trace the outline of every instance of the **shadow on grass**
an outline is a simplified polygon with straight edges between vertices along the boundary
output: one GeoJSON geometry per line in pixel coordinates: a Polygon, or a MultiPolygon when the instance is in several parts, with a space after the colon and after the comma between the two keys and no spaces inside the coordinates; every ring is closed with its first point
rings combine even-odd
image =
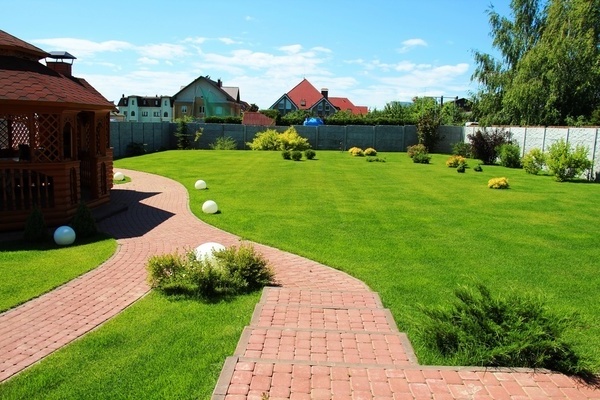
{"type": "Polygon", "coordinates": [[[3,241],[0,241],[0,251],[41,251],[58,249],[60,248],[75,247],[89,244],[103,241],[112,238],[111,235],[104,233],[99,233],[91,237],[76,240],[72,245],[62,246],[57,245],[52,239],[52,235],[48,234],[48,239],[42,242],[33,243],[22,239],[11,239],[3,241]]]}
{"type": "MultiPolygon", "coordinates": [[[[237,296],[255,293],[264,289],[264,287],[251,290],[244,290],[236,292],[218,292],[207,294],[203,294],[198,292],[197,288],[191,287],[173,286],[161,289],[153,289],[172,302],[183,301],[198,301],[205,304],[217,304],[223,302],[227,303],[235,300],[237,296]]],[[[276,286],[274,283],[268,286],[276,286]]]]}

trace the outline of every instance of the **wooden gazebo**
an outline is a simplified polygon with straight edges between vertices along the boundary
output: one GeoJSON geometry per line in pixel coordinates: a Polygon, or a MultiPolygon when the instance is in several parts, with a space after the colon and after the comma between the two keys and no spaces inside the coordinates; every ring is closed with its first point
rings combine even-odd
{"type": "Polygon", "coordinates": [[[71,75],[72,62],[76,58],[65,52],[48,53],[5,32],[0,29],[0,231],[23,229],[25,221],[36,206],[41,210],[48,226],[68,223],[80,202],[84,202],[92,208],[110,201],[110,190],[112,186],[112,150],[109,143],[110,133],[109,121],[110,113],[115,107],[84,80],[71,75]],[[45,60],[45,65],[39,61],[45,60]]]}

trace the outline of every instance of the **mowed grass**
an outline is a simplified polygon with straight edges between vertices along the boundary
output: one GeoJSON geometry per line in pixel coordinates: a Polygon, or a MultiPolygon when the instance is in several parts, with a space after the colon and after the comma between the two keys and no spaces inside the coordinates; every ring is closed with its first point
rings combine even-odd
{"type": "Polygon", "coordinates": [[[248,324],[253,309],[259,298],[259,293],[241,296],[234,299],[210,304],[188,299],[174,299],[152,292],[100,328],[52,355],[15,377],[0,385],[0,398],[4,400],[31,399],[80,399],[209,399],[226,357],[232,355],[243,327],[248,324]]]}
{"type": "MultiPolygon", "coordinates": [[[[202,220],[248,239],[272,245],[330,265],[358,277],[381,295],[386,307],[390,307],[401,330],[408,333],[422,364],[445,364],[444,360],[424,349],[418,331],[423,318],[417,306],[449,303],[457,285],[475,280],[488,284],[495,292],[507,292],[512,288],[544,294],[555,311],[580,311],[585,324],[571,336],[597,367],[600,363],[600,313],[598,264],[600,256],[595,243],[600,230],[596,207],[600,198],[600,186],[592,184],[557,183],[548,177],[527,176],[523,171],[484,166],[484,172],[459,174],[443,165],[447,156],[434,154],[431,165],[414,165],[405,153],[380,154],[386,163],[367,163],[364,158],[352,158],[346,153],[317,151],[317,160],[297,162],[283,160],[278,152],[222,151],[172,151],[116,161],[115,168],[130,168],[156,173],[178,180],[190,190],[191,208],[202,220]],[[487,189],[487,179],[507,175],[512,188],[504,191],[487,189]],[[201,205],[206,199],[216,200],[222,212],[214,215],[201,214],[201,205]],[[198,178],[206,181],[209,189],[197,192],[193,185],[198,178]]],[[[121,398],[176,399],[209,398],[226,357],[232,355],[244,326],[248,324],[259,293],[211,304],[183,298],[168,298],[154,291],[96,331],[52,355],[34,367],[0,385],[1,399],[108,399],[121,398]]]]}
{"type": "Polygon", "coordinates": [[[597,243],[600,236],[600,219],[597,209],[600,199],[600,185],[583,183],[557,183],[551,177],[527,175],[523,170],[484,165],[481,174],[469,169],[462,175],[444,165],[448,155],[434,155],[430,165],[414,164],[405,153],[378,154],[386,163],[370,163],[344,152],[318,151],[316,160],[297,162],[283,160],[279,152],[225,151],[171,151],[116,161],[116,168],[129,168],[160,174],[181,182],[190,190],[191,210],[200,218],[218,227],[246,238],[293,252],[342,270],[362,280],[381,295],[386,306],[390,308],[401,330],[408,333],[421,364],[437,364],[445,362],[425,349],[419,337],[421,315],[417,305],[445,304],[453,299],[452,291],[460,284],[476,281],[487,285],[500,294],[513,289],[532,292],[545,296],[550,307],[557,312],[578,311],[584,320],[581,329],[572,333],[572,338],[591,359],[596,369],[600,367],[600,251],[597,243]],[[508,190],[493,190],[486,187],[489,178],[507,176],[512,187],[508,190]],[[201,213],[202,203],[208,199],[216,201],[221,212],[213,216],[201,213]],[[207,181],[208,190],[196,191],[193,185],[198,178],[207,181]]]}
{"type": "Polygon", "coordinates": [[[96,267],[101,264],[113,255],[116,249],[116,241],[112,238],[105,235],[98,235],[93,238],[77,242],[73,245],[64,247],[57,246],[52,242],[41,244],[27,244],[20,240],[0,242],[0,296],[0,313],[51,290],[96,267]]]}

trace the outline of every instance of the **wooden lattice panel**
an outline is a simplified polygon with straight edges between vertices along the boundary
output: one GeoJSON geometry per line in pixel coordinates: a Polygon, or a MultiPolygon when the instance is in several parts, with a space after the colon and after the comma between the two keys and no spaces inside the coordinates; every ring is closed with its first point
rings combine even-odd
{"type": "Polygon", "coordinates": [[[36,114],[35,124],[37,129],[35,140],[35,153],[34,157],[37,162],[53,162],[60,161],[60,117],[56,114],[36,114]]]}
{"type": "Polygon", "coordinates": [[[0,117],[7,120],[6,127],[9,130],[8,135],[11,139],[10,138],[11,144],[13,149],[17,150],[19,144],[29,145],[29,118],[25,115],[6,115],[0,117]]]}

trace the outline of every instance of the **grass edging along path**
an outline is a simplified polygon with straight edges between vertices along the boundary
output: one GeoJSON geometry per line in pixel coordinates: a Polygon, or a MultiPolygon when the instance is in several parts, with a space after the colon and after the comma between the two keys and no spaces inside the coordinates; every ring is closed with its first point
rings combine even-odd
{"type": "Polygon", "coordinates": [[[13,240],[0,243],[0,295],[0,313],[45,293],[97,267],[113,255],[116,249],[116,242],[113,238],[100,234],[92,238],[81,241],[77,241],[74,245],[61,247],[56,245],[49,239],[46,243],[38,244],[27,244],[20,240],[13,240]]]}
{"type": "Polygon", "coordinates": [[[554,310],[579,310],[585,324],[571,336],[591,359],[596,370],[600,367],[600,276],[597,272],[600,256],[597,246],[600,229],[597,206],[600,201],[600,185],[577,183],[557,183],[551,177],[527,175],[523,170],[483,165],[483,172],[473,172],[474,160],[464,175],[444,165],[448,155],[433,155],[430,165],[414,164],[405,153],[383,153],[378,155],[386,163],[369,163],[362,157],[351,157],[347,152],[317,151],[316,160],[296,162],[284,160],[278,152],[226,151],[170,151],[115,161],[116,167],[136,169],[163,175],[181,182],[190,191],[190,207],[198,217],[213,225],[248,239],[283,249],[343,270],[362,280],[381,295],[386,306],[391,309],[401,330],[408,333],[422,364],[444,364],[444,360],[427,351],[419,340],[419,322],[422,318],[417,305],[444,304],[451,300],[458,284],[477,280],[500,292],[512,289],[542,293],[554,310]],[[508,190],[492,190],[487,187],[488,179],[507,176],[512,187],[508,190]],[[214,215],[203,214],[200,207],[207,198],[216,201],[221,212],[214,215]],[[206,180],[209,190],[194,190],[194,182],[199,179],[206,180]]]}

